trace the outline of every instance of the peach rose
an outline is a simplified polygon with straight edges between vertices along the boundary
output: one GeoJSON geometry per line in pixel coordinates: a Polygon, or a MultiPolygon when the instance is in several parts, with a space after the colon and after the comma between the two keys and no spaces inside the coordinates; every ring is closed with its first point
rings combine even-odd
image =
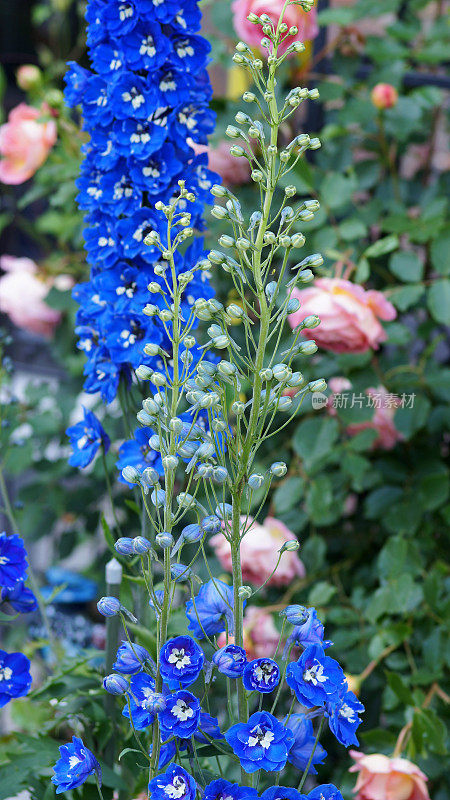
{"type": "Polygon", "coordinates": [[[0,127],[0,155],[4,157],[0,162],[0,181],[7,184],[16,185],[27,181],[45,161],[51,148],[55,144],[57,136],[56,124],[54,120],[45,121],[38,121],[42,114],[41,110],[21,103],[10,112],[7,123],[0,127]]]}
{"type": "MultiPolygon", "coordinates": [[[[260,525],[249,517],[247,522],[251,526],[242,539],[241,548],[241,560],[243,577],[244,581],[258,586],[265,582],[275,568],[279,555],[279,550],[285,542],[296,541],[296,536],[279,520],[269,517],[260,525]]],[[[288,551],[283,553],[277,569],[268,582],[269,585],[278,586],[288,585],[296,576],[305,577],[305,568],[295,551],[288,551]]],[[[231,554],[230,544],[222,533],[212,536],[210,542],[223,568],[230,572],[232,571],[231,554]]],[[[246,517],[241,517],[242,525],[246,523],[246,517]]]]}
{"type": "Polygon", "coordinates": [[[374,106],[381,111],[392,107],[396,105],[398,101],[398,92],[392,85],[385,83],[378,83],[373,89],[371,93],[371,99],[374,106]]]}
{"type": "MultiPolygon", "coordinates": [[[[264,36],[261,25],[251,23],[247,18],[251,12],[259,16],[266,13],[276,25],[285,4],[284,0],[234,0],[232,6],[234,26],[238,36],[251,47],[261,48],[261,40],[264,36]]],[[[317,36],[318,30],[316,19],[316,9],[312,8],[310,12],[306,12],[298,5],[290,5],[286,9],[282,20],[290,27],[297,26],[299,33],[295,36],[289,36],[280,48],[280,52],[284,52],[290,44],[296,41],[311,40],[317,36]]]]}
{"type": "Polygon", "coordinates": [[[19,327],[40,335],[47,337],[51,336],[60,319],[60,313],[46,304],[44,300],[53,284],[53,282],[39,278],[36,264],[29,258],[16,258],[12,256],[5,255],[0,258],[0,268],[7,273],[0,277],[0,311],[8,315],[13,323],[19,327]]]}
{"type": "Polygon", "coordinates": [[[380,291],[366,290],[361,286],[340,278],[318,278],[312,287],[293,291],[291,295],[301,301],[301,308],[287,318],[293,329],[308,315],[319,315],[321,322],[316,329],[307,329],[301,333],[314,340],[318,346],[335,353],[365,353],[369,348],[378,349],[379,344],[386,340],[387,336],[378,319],[393,320],[396,316],[396,310],[380,291]]]}
{"type": "Polygon", "coordinates": [[[250,178],[250,165],[247,158],[239,158],[235,157],[230,154],[230,143],[223,141],[216,147],[202,145],[192,142],[190,143],[197,154],[208,153],[208,165],[211,170],[219,175],[226,186],[241,185],[249,182],[250,178]]]}
{"type": "MultiPolygon", "coordinates": [[[[275,625],[272,615],[268,613],[263,609],[259,607],[248,607],[245,612],[243,621],[244,625],[243,632],[243,644],[247,654],[248,659],[267,657],[273,656],[279,641],[280,634],[275,625]]],[[[221,633],[217,641],[219,647],[226,645],[226,633],[221,633]]],[[[229,637],[228,642],[234,642],[234,637],[229,637]]],[[[281,643],[279,648],[283,648],[283,643],[281,643]]]]}
{"type": "Polygon", "coordinates": [[[379,754],[365,755],[359,752],[351,750],[350,755],[357,763],[350,768],[350,772],[359,772],[355,789],[356,796],[355,800],[430,800],[426,784],[427,778],[415,764],[403,758],[392,758],[379,754]]]}

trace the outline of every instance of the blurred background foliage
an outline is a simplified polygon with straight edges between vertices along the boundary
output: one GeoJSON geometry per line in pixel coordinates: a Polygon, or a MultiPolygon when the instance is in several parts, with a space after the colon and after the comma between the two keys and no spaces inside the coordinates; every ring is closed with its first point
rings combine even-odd
{"type": "MultiPolygon", "coordinates": [[[[289,474],[277,484],[265,509],[299,536],[307,575],[284,591],[269,589],[265,599],[275,609],[289,601],[315,605],[367,709],[361,738],[364,751],[391,752],[401,730],[406,754],[427,772],[432,800],[447,800],[450,784],[445,764],[448,669],[450,664],[448,539],[449,519],[450,376],[448,331],[450,308],[449,156],[446,124],[449,82],[444,66],[449,44],[445,3],[422,0],[357,0],[319,5],[320,34],[298,61],[285,67],[285,84],[318,86],[321,105],[300,115],[285,133],[287,142],[302,129],[320,136],[322,148],[300,163],[291,179],[301,196],[319,198],[322,208],[311,223],[302,224],[308,253],[322,252],[325,260],[318,275],[345,278],[383,292],[397,310],[397,319],[384,325],[388,338],[378,352],[336,355],[320,349],[304,376],[346,377],[356,395],[364,397],[367,388],[383,386],[390,395],[413,397],[412,406],[393,410],[393,424],[402,437],[392,449],[373,448],[376,435],[368,428],[353,436],[347,428],[373,420],[373,412],[364,403],[316,410],[305,402],[300,416],[276,438],[277,457],[289,463],[289,474]],[[392,108],[378,110],[371,97],[372,88],[381,82],[392,85],[399,97],[392,108]]],[[[98,406],[96,398],[81,396],[84,356],[76,350],[73,331],[76,308],[68,290],[52,287],[45,301],[63,315],[50,343],[19,330],[4,319],[8,335],[2,377],[2,454],[22,533],[27,542],[35,542],[38,566],[51,561],[76,566],[101,584],[105,550],[103,531],[113,522],[100,459],[86,474],[68,467],[65,427],[79,417],[81,401],[95,407],[115,443],[107,460],[117,513],[129,536],[139,523],[128,492],[116,480],[114,463],[121,438],[119,408],[98,406]]],[[[2,252],[33,258],[46,281],[64,275],[83,280],[89,272],[83,256],[82,219],[74,201],[83,135],[62,101],[62,79],[67,59],[85,63],[83,20],[84,4],[66,0],[36,2],[17,36],[27,43],[24,51],[3,35],[4,69],[0,81],[6,112],[21,100],[36,106],[47,103],[57,124],[58,138],[45,163],[23,187],[4,187],[0,216],[2,252]],[[19,63],[38,63],[41,79],[25,93],[12,84],[19,63]]],[[[17,725],[22,728],[20,765],[10,768],[0,798],[28,784],[25,776],[32,774],[37,798],[53,797],[47,786],[48,764],[54,760],[54,741],[45,739],[51,756],[38,761],[30,753],[29,735],[59,733],[67,712],[49,711],[48,697],[65,697],[75,686],[92,689],[88,706],[81,707],[76,692],[66,716],[89,721],[97,749],[109,737],[111,723],[98,696],[98,680],[84,659],[68,676],[52,678],[38,693],[36,719],[27,717],[16,703],[17,725]]],[[[214,106],[219,118],[211,146],[217,149],[236,110],[236,99],[245,87],[245,77],[229,62],[235,36],[229,2],[204,1],[205,29],[213,45],[214,106]]],[[[325,741],[330,756],[321,776],[342,786],[346,799],[354,782],[342,751],[325,741]]],[[[221,300],[233,298],[226,274],[214,274],[215,287],[221,300]]],[[[254,210],[253,190],[243,185],[238,194],[246,210],[254,210]]],[[[206,243],[214,247],[221,225],[211,220],[206,243]]],[[[6,739],[0,748],[0,760],[8,762],[12,754],[6,739]]],[[[273,459],[273,447],[261,456],[261,470],[273,459]]]]}

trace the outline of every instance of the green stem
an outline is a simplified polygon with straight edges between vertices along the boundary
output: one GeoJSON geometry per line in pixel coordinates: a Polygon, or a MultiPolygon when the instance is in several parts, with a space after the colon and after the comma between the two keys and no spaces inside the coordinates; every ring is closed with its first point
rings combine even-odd
{"type": "Polygon", "coordinates": [[[314,755],[316,749],[324,726],[325,721],[325,717],[322,717],[317,733],[313,747],[307,764],[298,787],[298,791],[301,792],[302,789],[307,777],[314,755]]]}

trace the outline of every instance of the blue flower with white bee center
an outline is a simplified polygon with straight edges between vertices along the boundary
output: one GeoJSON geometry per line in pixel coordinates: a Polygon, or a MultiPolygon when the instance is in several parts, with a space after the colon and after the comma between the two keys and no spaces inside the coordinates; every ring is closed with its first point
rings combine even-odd
{"type": "MultiPolygon", "coordinates": [[[[156,713],[154,709],[155,682],[153,678],[145,673],[138,673],[131,677],[128,692],[127,690],[128,701],[121,714],[129,720],[130,714],[135,730],[143,730],[153,723],[156,713]]],[[[114,669],[118,668],[114,665],[114,669]]]]}
{"type": "Polygon", "coordinates": [[[3,531],[0,535],[0,588],[8,590],[13,590],[21,582],[26,578],[27,562],[27,555],[22,538],[16,534],[9,536],[3,531]]]}
{"type": "Polygon", "coordinates": [[[356,736],[356,730],[362,722],[358,714],[364,712],[364,707],[354,694],[346,685],[335,701],[330,701],[326,706],[326,714],[329,719],[329,725],[330,729],[340,743],[347,747],[351,745],[360,745],[356,736]]]}
{"type": "Polygon", "coordinates": [[[58,794],[81,786],[91,774],[96,774],[98,780],[101,785],[101,769],[97,760],[91,751],[85,746],[80,738],[73,736],[72,741],[59,747],[60,757],[53,768],[55,773],[51,780],[56,786],[56,793],[58,794]]]}
{"type": "Polygon", "coordinates": [[[317,706],[324,706],[327,702],[336,700],[345,684],[345,677],[343,671],[338,662],[326,655],[320,645],[311,645],[305,649],[297,662],[289,664],[286,674],[286,680],[288,684],[294,691],[299,702],[309,709],[317,706]]]}
{"type": "Polygon", "coordinates": [[[83,407],[84,419],[78,423],[65,430],[73,449],[73,453],[69,460],[70,465],[82,468],[88,466],[94,459],[100,447],[103,447],[105,454],[108,450],[110,445],[110,440],[96,416],[90,411],[83,407]]]}
{"type": "Polygon", "coordinates": [[[27,657],[21,653],[8,653],[4,650],[0,650],[0,708],[7,704],[11,699],[27,695],[32,682],[32,678],[30,672],[30,663],[27,657]]]}
{"type": "Polygon", "coordinates": [[[250,691],[256,691],[262,693],[271,693],[279,683],[280,679],[280,670],[276,662],[269,658],[259,658],[248,663],[243,672],[243,679],[244,687],[250,691]]]}
{"type": "Polygon", "coordinates": [[[170,765],[165,773],[154,778],[149,783],[148,788],[149,796],[154,800],[195,800],[197,788],[195,779],[180,766],[173,764],[170,765]]]}
{"type": "Polygon", "coordinates": [[[245,771],[251,773],[262,769],[266,771],[279,771],[285,766],[289,750],[293,740],[293,736],[290,730],[286,728],[273,716],[266,712],[257,712],[249,717],[248,723],[239,723],[231,727],[225,734],[225,738],[239,759],[242,767],[245,771]]]}
{"type": "Polygon", "coordinates": [[[194,733],[198,725],[200,717],[200,701],[191,693],[185,690],[181,690],[170,695],[166,699],[165,709],[158,714],[163,739],[167,739],[174,735],[181,738],[190,738],[194,733]]]}
{"type": "Polygon", "coordinates": [[[180,686],[189,686],[197,679],[203,667],[204,661],[204,655],[199,645],[190,636],[180,636],[175,638],[168,640],[161,650],[160,655],[160,672],[165,683],[172,689],[180,686]]]}

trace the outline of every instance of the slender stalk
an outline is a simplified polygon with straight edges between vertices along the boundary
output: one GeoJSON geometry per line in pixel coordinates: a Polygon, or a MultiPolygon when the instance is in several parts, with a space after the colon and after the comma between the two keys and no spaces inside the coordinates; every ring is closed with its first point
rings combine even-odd
{"type": "Polygon", "coordinates": [[[298,790],[300,793],[302,789],[305,782],[318,744],[322,733],[325,721],[325,717],[323,716],[320,723],[311,753],[307,764],[303,773],[302,778],[298,786],[298,790]]]}

